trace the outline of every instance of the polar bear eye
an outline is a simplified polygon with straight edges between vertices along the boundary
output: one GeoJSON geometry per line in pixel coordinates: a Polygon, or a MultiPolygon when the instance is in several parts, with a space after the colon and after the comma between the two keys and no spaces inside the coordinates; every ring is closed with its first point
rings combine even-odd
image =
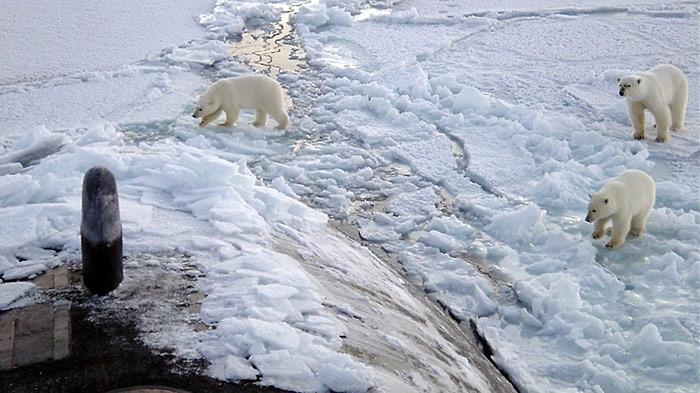
{"type": "Polygon", "coordinates": [[[596,210],[593,210],[590,212],[595,213],[596,213],[596,210]]]}
{"type": "Polygon", "coordinates": [[[604,202],[606,205],[608,203],[608,199],[605,199],[604,202]]]}

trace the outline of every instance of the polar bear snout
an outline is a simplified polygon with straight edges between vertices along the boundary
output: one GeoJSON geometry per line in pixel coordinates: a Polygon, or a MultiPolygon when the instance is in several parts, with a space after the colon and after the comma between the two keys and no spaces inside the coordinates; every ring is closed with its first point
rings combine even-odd
{"type": "Polygon", "coordinates": [[[620,96],[624,96],[626,97],[635,95],[635,88],[639,83],[635,84],[634,77],[626,77],[618,80],[619,94],[620,96]]]}
{"type": "Polygon", "coordinates": [[[593,220],[590,213],[588,213],[585,218],[585,221],[592,224],[593,220]]]}

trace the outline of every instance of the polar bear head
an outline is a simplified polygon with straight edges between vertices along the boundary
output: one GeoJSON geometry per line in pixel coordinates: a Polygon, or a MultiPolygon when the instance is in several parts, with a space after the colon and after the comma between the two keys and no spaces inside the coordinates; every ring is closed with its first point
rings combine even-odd
{"type": "Polygon", "coordinates": [[[192,116],[195,118],[200,118],[211,114],[217,111],[221,106],[215,94],[211,94],[214,93],[208,89],[199,99],[196,107],[192,116]]]}
{"type": "Polygon", "coordinates": [[[638,75],[632,75],[621,78],[618,78],[619,91],[619,95],[635,101],[637,100],[641,100],[645,97],[646,93],[646,83],[644,83],[643,77],[638,75]]]}
{"type": "Polygon", "coordinates": [[[607,192],[602,191],[598,193],[590,195],[590,199],[588,207],[588,212],[586,218],[585,217],[586,222],[593,222],[597,220],[607,218],[615,214],[617,210],[614,197],[607,192]]]}

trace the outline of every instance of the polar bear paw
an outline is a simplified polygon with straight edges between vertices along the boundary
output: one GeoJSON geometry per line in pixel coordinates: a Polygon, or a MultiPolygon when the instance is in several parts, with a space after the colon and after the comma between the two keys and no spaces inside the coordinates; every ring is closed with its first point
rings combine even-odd
{"type": "Polygon", "coordinates": [[[668,136],[660,136],[660,135],[656,137],[656,142],[663,143],[667,141],[669,139],[668,136]]]}
{"type": "Polygon", "coordinates": [[[611,249],[615,249],[619,248],[622,244],[621,242],[615,242],[611,241],[605,244],[605,246],[606,248],[611,249]]]}

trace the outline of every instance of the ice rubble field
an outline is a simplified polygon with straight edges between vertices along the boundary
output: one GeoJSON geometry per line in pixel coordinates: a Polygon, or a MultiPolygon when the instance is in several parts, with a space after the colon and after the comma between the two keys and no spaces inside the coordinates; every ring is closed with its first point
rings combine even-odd
{"type": "MultiPolygon", "coordinates": [[[[195,33],[185,24],[171,41],[123,47],[134,49],[104,60],[108,70],[84,72],[89,58],[47,72],[42,61],[34,69],[16,58],[17,77],[3,80],[0,89],[3,149],[0,153],[0,269],[3,280],[23,279],[76,256],[81,176],[92,165],[105,165],[114,171],[120,189],[126,253],[179,251],[193,256],[204,276],[198,284],[206,294],[200,318],[218,328],[204,333],[182,331],[150,338],[156,345],[174,346],[182,356],[204,356],[212,362],[211,374],[221,379],[256,379],[278,387],[302,391],[356,391],[393,386],[419,391],[454,391],[441,369],[428,371],[432,381],[419,376],[392,375],[340,350],[350,322],[327,309],[329,291],[297,260],[275,248],[280,234],[331,259],[347,243],[322,240],[329,216],[358,224],[362,238],[396,255],[410,278],[466,325],[472,321],[494,350],[494,359],[521,391],[690,392],[700,384],[700,274],[699,125],[698,5],[691,2],[600,1],[582,5],[574,1],[494,2],[425,1],[373,2],[376,6],[393,8],[369,13],[363,1],[317,1],[302,5],[293,21],[312,68],[301,75],[287,74],[279,77],[294,101],[291,127],[285,135],[271,129],[257,130],[240,121],[235,130],[198,129],[189,115],[195,98],[212,78],[247,72],[245,64],[229,59],[226,41],[250,26],[277,21],[286,2],[219,2],[202,2],[161,19],[195,16],[208,33],[195,33]],[[687,72],[691,88],[686,130],[664,144],[633,141],[623,99],[616,95],[616,76],[669,61],[687,72]],[[590,238],[591,225],[583,222],[588,194],[625,168],[651,172],[657,183],[657,202],[645,234],[612,253],[590,238]]],[[[0,283],[0,309],[35,290],[30,283],[0,283]]],[[[489,391],[472,366],[453,371],[475,390],[489,391]]],[[[419,351],[401,336],[391,342],[408,353],[419,351]]],[[[99,48],[99,36],[88,43],[99,48]]]]}

